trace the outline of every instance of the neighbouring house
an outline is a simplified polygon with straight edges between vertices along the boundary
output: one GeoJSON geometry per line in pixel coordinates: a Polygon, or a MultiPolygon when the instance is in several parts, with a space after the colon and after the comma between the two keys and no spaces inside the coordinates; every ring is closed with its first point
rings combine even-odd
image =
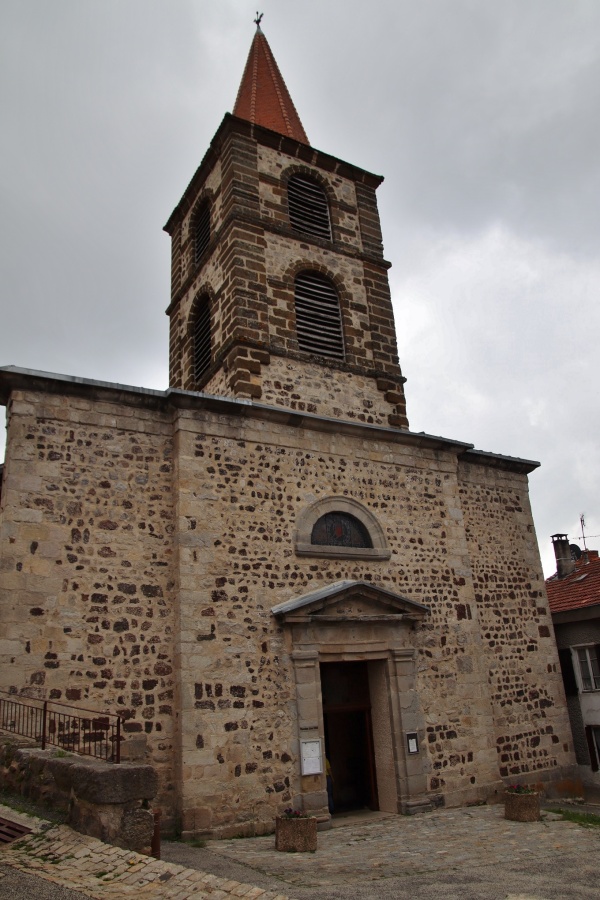
{"type": "Polygon", "coordinates": [[[172,240],[172,291],[170,305],[170,386],[164,392],[8,367],[0,370],[0,400],[8,406],[8,432],[0,517],[1,620],[0,687],[5,691],[121,713],[127,752],[145,753],[160,773],[160,801],[168,827],[179,821],[184,834],[229,835],[271,829],[275,813],[293,805],[329,822],[325,756],[331,765],[337,810],[367,806],[397,813],[484,801],[498,795],[507,781],[533,781],[558,790],[576,771],[570,728],[528,494],[528,476],[539,463],[477,450],[470,443],[409,430],[376,194],[382,178],[311,146],[261,28],[257,28],[233,113],[226,115],[165,228],[172,240]]]}
{"type": "Polygon", "coordinates": [[[569,545],[567,534],[556,534],[552,536],[558,571],[546,581],[546,586],[558,649],[576,756],[584,785],[600,787],[600,562],[597,550],[582,550],[576,545],[569,545]]]}

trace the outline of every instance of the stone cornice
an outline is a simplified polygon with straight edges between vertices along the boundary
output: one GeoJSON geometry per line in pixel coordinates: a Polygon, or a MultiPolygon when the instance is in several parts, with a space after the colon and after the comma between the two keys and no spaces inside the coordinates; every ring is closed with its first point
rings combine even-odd
{"type": "MultiPolygon", "coordinates": [[[[386,271],[392,267],[392,263],[381,257],[336,240],[331,241],[294,231],[291,227],[277,224],[262,217],[247,214],[236,210],[227,216],[212,237],[207,249],[198,263],[180,284],[165,312],[169,316],[189,291],[194,282],[200,275],[215,250],[219,248],[234,228],[248,226],[298,243],[311,245],[315,248],[362,262],[366,266],[371,266],[386,271]]],[[[306,254],[299,253],[299,258],[306,254]]]]}
{"type": "Polygon", "coordinates": [[[434,451],[443,451],[456,455],[460,461],[484,466],[527,474],[540,465],[536,462],[475,450],[472,444],[429,434],[382,426],[365,424],[262,404],[250,400],[221,397],[196,392],[173,389],[162,391],[9,366],[0,368],[0,404],[6,405],[13,391],[29,391],[78,397],[160,411],[201,409],[234,417],[261,420],[300,429],[402,445],[434,451]]]}
{"type": "Polygon", "coordinates": [[[465,452],[461,457],[461,462],[466,464],[483,465],[483,466],[510,470],[528,474],[540,466],[540,462],[531,460],[497,454],[472,448],[465,452]]]}
{"type": "Polygon", "coordinates": [[[335,173],[359,183],[364,183],[375,189],[381,184],[383,178],[295,140],[233,116],[228,112],[224,117],[212,140],[209,148],[183,194],[182,198],[170,216],[164,227],[165,231],[171,235],[179,222],[189,211],[199,185],[204,181],[217,161],[223,145],[228,136],[235,133],[254,140],[261,145],[273,148],[285,154],[330,173],[335,173]]]}

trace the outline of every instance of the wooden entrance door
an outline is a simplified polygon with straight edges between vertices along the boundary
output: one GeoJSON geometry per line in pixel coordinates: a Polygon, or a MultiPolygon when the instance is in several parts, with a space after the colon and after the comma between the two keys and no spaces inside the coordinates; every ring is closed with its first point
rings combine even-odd
{"type": "Polygon", "coordinates": [[[332,768],[334,796],[334,812],[363,808],[378,809],[378,803],[371,717],[371,708],[368,675],[368,666],[366,662],[323,663],[320,667],[325,733],[326,754],[332,768]]]}

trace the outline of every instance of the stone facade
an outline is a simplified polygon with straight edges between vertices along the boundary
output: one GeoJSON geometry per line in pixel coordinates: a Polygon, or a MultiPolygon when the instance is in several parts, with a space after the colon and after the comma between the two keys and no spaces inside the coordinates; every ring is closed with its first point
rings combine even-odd
{"type": "Polygon", "coordinates": [[[125,756],[144,757],[156,767],[166,828],[179,823],[184,834],[234,835],[272,830],[275,815],[292,805],[329,822],[324,755],[329,750],[338,802],[400,812],[500,798],[504,778],[554,786],[571,773],[574,756],[528,497],[527,476],[538,464],[474,451],[470,444],[409,432],[375,192],[382,179],[290,138],[227,115],[166,227],[173,240],[169,391],[149,391],[7,368],[0,371],[0,397],[8,406],[8,439],[0,511],[0,569],[2,576],[0,674],[2,690],[120,712],[124,720],[125,756]],[[344,353],[334,360],[300,348],[293,279],[305,270],[328,277],[338,301],[344,353]],[[295,173],[309,177],[328,204],[332,238],[297,232],[287,211],[288,178],[295,173]],[[196,310],[209,310],[210,350],[205,368],[196,366],[196,310]],[[195,216],[209,204],[211,234],[198,251],[195,216]],[[326,541],[314,536],[321,522],[333,523],[326,541]]]}
{"type": "Polygon", "coordinates": [[[345,416],[402,427],[408,426],[402,376],[398,362],[394,322],[375,193],[382,179],[306,146],[226,115],[205,158],[165,228],[172,237],[172,279],[170,359],[170,383],[174,387],[259,400],[291,408],[302,402],[308,412],[345,416]],[[305,268],[330,277],[338,292],[343,325],[345,357],[343,362],[319,359],[320,376],[308,354],[299,351],[294,310],[294,276],[305,268]],[[310,176],[321,186],[329,202],[332,240],[308,234],[299,235],[289,224],[286,181],[297,172],[310,176]],[[203,294],[210,298],[213,347],[212,366],[200,383],[193,373],[193,325],[196,299],[203,294]],[[211,204],[211,241],[199,261],[194,254],[194,218],[196,210],[208,199],[211,204]],[[350,381],[365,399],[360,406],[339,400],[348,390],[350,381]]]}
{"type": "Polygon", "coordinates": [[[38,804],[64,813],[67,824],[81,833],[96,837],[105,842],[141,853],[150,853],[155,819],[148,806],[156,794],[158,781],[155,770],[149,765],[121,764],[118,768],[109,763],[70,754],[59,756],[56,750],[34,750],[17,746],[13,739],[0,739],[0,789],[24,796],[38,804]]]}
{"type": "Polygon", "coordinates": [[[10,399],[7,453],[2,498],[2,613],[3,689],[24,691],[31,696],[120,713],[125,734],[145,736],[151,759],[161,773],[162,800],[171,806],[174,684],[173,668],[175,613],[173,606],[173,563],[172,444],[169,417],[116,402],[97,402],[91,397],[15,391],[10,399]]]}
{"type": "Polygon", "coordinates": [[[492,798],[506,777],[548,782],[564,777],[574,759],[530,513],[524,462],[478,454],[458,442],[192,394],[146,392],[4,371],[4,384],[10,384],[9,439],[2,501],[3,689],[105,708],[123,714],[126,737],[146,737],[147,757],[161,774],[160,800],[170,821],[181,816],[184,832],[225,834],[270,828],[276,811],[295,804],[327,817],[324,775],[300,775],[299,740],[323,737],[319,665],[332,660],[364,660],[368,663],[379,801],[383,809],[408,812],[421,802],[456,804],[492,798]],[[364,513],[380,527],[379,549],[307,548],[302,535],[302,519],[320,503],[364,513]],[[318,612],[302,622],[272,614],[277,605],[335,584],[364,584],[359,605],[343,593],[320,621],[318,612]],[[426,608],[428,614],[416,620],[404,611],[388,620],[381,609],[388,592],[426,608]],[[419,754],[405,754],[405,733],[419,734],[419,754]]]}

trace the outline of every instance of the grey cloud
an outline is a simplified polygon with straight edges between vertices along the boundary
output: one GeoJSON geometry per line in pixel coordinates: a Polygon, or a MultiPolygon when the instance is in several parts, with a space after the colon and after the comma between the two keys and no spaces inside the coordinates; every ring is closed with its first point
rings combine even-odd
{"type": "MultiPolygon", "coordinates": [[[[580,511],[587,511],[591,533],[600,533],[600,488],[593,467],[599,451],[597,352],[600,220],[599,185],[600,4],[586,0],[376,0],[367,6],[346,0],[280,0],[265,7],[263,26],[313,145],[387,177],[378,194],[396,304],[398,334],[412,426],[473,442],[486,449],[541,459],[544,467],[531,478],[537,528],[546,553],[549,533],[576,527],[580,511]]],[[[224,113],[232,108],[251,40],[256,5],[248,0],[181,0],[176,4],[147,0],[5,0],[0,11],[0,101],[4,112],[0,143],[0,247],[2,295],[0,362],[163,388],[167,382],[169,243],[161,228],[200,161],[224,113]]]]}

